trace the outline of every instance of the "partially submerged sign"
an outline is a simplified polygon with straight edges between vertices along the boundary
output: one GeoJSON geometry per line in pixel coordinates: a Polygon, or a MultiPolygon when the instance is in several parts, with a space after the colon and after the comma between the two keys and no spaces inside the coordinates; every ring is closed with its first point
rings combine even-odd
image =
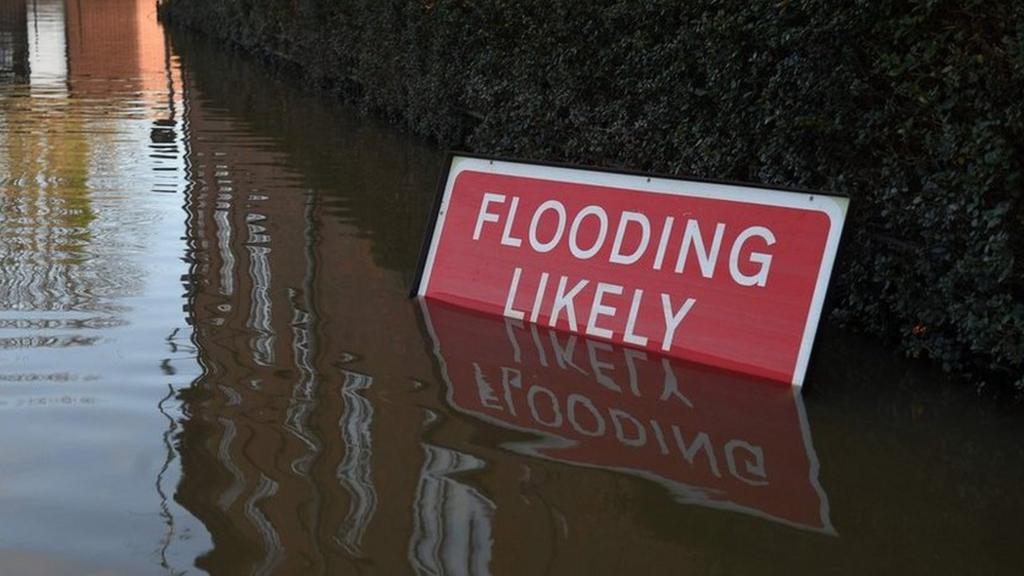
{"type": "Polygon", "coordinates": [[[414,292],[420,296],[469,308],[779,381],[802,384],[846,214],[847,198],[811,193],[455,155],[451,157],[414,292]]]}

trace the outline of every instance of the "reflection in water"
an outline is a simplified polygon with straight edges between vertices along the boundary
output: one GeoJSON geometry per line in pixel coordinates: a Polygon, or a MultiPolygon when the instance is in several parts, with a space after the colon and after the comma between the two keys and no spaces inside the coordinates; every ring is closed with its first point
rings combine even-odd
{"type": "MultiPolygon", "coordinates": [[[[246,477],[234,462],[230,450],[236,439],[237,429],[234,421],[226,418],[219,418],[218,421],[223,428],[217,450],[217,458],[231,476],[231,484],[218,496],[217,505],[222,512],[227,512],[234,504],[246,486],[246,477]]],[[[237,405],[236,399],[237,395],[232,388],[222,387],[222,389],[229,398],[229,405],[237,405]]]]}
{"type": "MultiPolygon", "coordinates": [[[[644,356],[639,351],[610,349],[603,343],[538,332],[492,320],[490,324],[433,316],[447,373],[461,360],[476,359],[475,373],[453,383],[448,401],[436,396],[439,366],[416,304],[406,299],[407,280],[389,269],[393,256],[381,246],[416,244],[420,232],[373,221],[381,178],[388,180],[384,190],[416,190],[424,208],[431,200],[434,153],[332,117],[317,103],[259,77],[214,75],[197,66],[187,85],[190,163],[197,175],[189,194],[190,312],[204,372],[184,395],[188,413],[179,438],[184,475],[174,497],[208,526],[215,545],[197,563],[212,573],[332,573],[347,572],[450,574],[570,572],[583,554],[608,560],[610,556],[582,545],[602,524],[634,526],[619,500],[632,501],[660,482],[681,502],[737,510],[826,533],[832,529],[796,398],[787,390],[759,391],[761,387],[644,356]],[[581,408],[573,387],[619,394],[643,389],[645,396],[622,401],[588,391],[585,400],[607,420],[599,440],[514,420],[533,418],[526,398],[541,398],[530,384],[545,369],[554,380],[548,390],[555,402],[581,408]],[[248,128],[240,120],[253,105],[276,111],[281,105],[304,114],[258,116],[262,126],[248,128]],[[322,146],[310,147],[308,125],[342,122],[322,146]],[[628,418],[642,422],[647,439],[643,450],[621,443],[615,433],[636,434],[628,418]],[[488,406],[512,406],[512,419],[495,418],[462,396],[466,389],[488,406]],[[300,175],[288,170],[293,162],[311,162],[332,177],[300,175]],[[579,481],[589,489],[573,496],[559,493],[579,481]],[[588,467],[618,471],[614,476],[594,477],[588,467]],[[260,85],[265,92],[238,90],[242,81],[260,85]],[[503,361],[519,370],[500,372],[497,356],[509,354],[503,361]],[[668,459],[657,447],[680,452],[668,459]],[[678,423],[695,413],[702,421],[678,423]],[[419,173],[412,189],[404,180],[419,173]]],[[[625,541],[642,546],[641,531],[628,529],[625,541]]],[[[413,267],[415,253],[404,256],[403,270],[413,267]]],[[[565,427],[578,414],[563,410],[565,427]]]]}
{"type": "Polygon", "coordinates": [[[185,136],[176,118],[181,107],[180,76],[154,17],[154,4],[143,0],[104,0],[83,4],[58,0],[1,0],[0,5],[0,272],[0,459],[0,506],[13,521],[0,523],[0,547],[47,552],[46,559],[26,556],[15,570],[0,562],[2,573],[94,573],[137,573],[159,567],[167,573],[180,573],[206,541],[204,529],[170,497],[179,478],[174,442],[181,413],[174,391],[187,385],[197,373],[181,309],[181,194],[186,173],[182,153],[185,136]]]}
{"type": "MultiPolygon", "coordinates": [[[[97,311],[97,298],[117,290],[109,283],[104,264],[90,266],[93,260],[86,258],[95,232],[95,211],[88,186],[92,142],[88,141],[83,129],[85,114],[55,114],[67,101],[45,98],[30,99],[0,98],[3,122],[2,141],[4,177],[0,200],[0,267],[4,272],[0,278],[0,304],[4,309],[41,311],[70,310],[97,311]]],[[[62,2],[35,2],[23,14],[30,20],[5,22],[12,26],[28,26],[29,68],[33,71],[29,90],[46,90],[49,95],[66,97],[63,47],[65,34],[62,2]]],[[[4,347],[65,346],[91,343],[89,338],[26,337],[18,340],[4,339],[4,347]]],[[[22,91],[23,84],[8,89],[22,91]]]]}
{"type": "Polygon", "coordinates": [[[542,435],[541,440],[512,443],[507,448],[524,454],[579,465],[615,470],[651,479],[665,486],[679,502],[749,513],[794,526],[833,533],[826,497],[817,480],[818,467],[798,389],[685,363],[643,351],[507,319],[496,318],[424,299],[420,304],[449,388],[447,399],[456,409],[501,426],[542,435]]]}
{"type": "Polygon", "coordinates": [[[256,488],[244,507],[246,517],[256,529],[262,542],[264,555],[252,571],[253,576],[264,576],[273,573],[283,559],[284,551],[280,537],[272,524],[257,505],[268,501],[278,493],[278,484],[261,473],[256,488]]]}
{"type": "MultiPolygon", "coordinates": [[[[382,432],[370,395],[375,378],[352,367],[361,360],[347,351],[354,347],[393,357],[420,339],[412,309],[398,296],[408,324],[404,341],[388,324],[369,330],[384,306],[350,307],[350,301],[386,302],[405,292],[399,277],[376,266],[367,240],[356,237],[359,231],[341,219],[326,216],[334,209],[289,169],[286,152],[238,126],[234,117],[189,82],[187,122],[191,132],[189,163],[197,175],[188,196],[190,261],[189,309],[204,373],[185,396],[190,418],[182,424],[181,447],[184,476],[175,496],[210,528],[215,545],[197,564],[210,572],[332,573],[339,567],[359,566],[380,554],[382,529],[390,546],[396,524],[411,530],[411,501],[416,477],[402,478],[402,462],[412,467],[418,442],[410,426],[382,432]],[[408,487],[404,506],[393,478],[383,482],[393,496],[388,504],[381,503],[381,488],[372,469],[381,462],[408,487]],[[375,449],[382,434],[386,451],[381,458],[375,449]],[[338,297],[338,288],[346,286],[349,298],[338,297]],[[407,447],[387,440],[399,435],[407,447]],[[340,377],[340,385],[322,386],[340,377]]],[[[350,157],[341,164],[351,174],[376,172],[403,175],[409,168],[369,163],[350,157]]],[[[400,570],[405,560],[396,557],[389,572],[400,570]]],[[[419,373],[429,373],[429,359],[423,356],[419,373]]]]}
{"type": "Polygon", "coordinates": [[[274,332],[272,326],[273,307],[269,295],[271,279],[269,265],[270,240],[265,227],[256,223],[266,220],[266,216],[258,213],[248,213],[245,217],[248,234],[248,240],[245,246],[249,254],[249,272],[251,283],[250,310],[246,325],[253,331],[250,341],[250,346],[253,356],[253,361],[258,365],[266,367],[274,365],[274,332]]]}
{"type": "Polygon", "coordinates": [[[468,454],[438,446],[424,445],[425,456],[413,504],[414,524],[409,548],[410,560],[417,574],[434,575],[484,575],[490,573],[491,548],[493,543],[491,524],[496,505],[476,490],[456,480],[453,475],[485,468],[485,462],[468,454]]]}
{"type": "Polygon", "coordinates": [[[69,59],[65,58],[66,51],[67,21],[65,17],[66,6],[61,0],[43,0],[27,3],[29,59],[29,89],[34,97],[67,97],[69,59]]]}
{"type": "Polygon", "coordinates": [[[337,540],[350,554],[357,557],[361,555],[361,542],[377,507],[377,493],[373,484],[371,471],[372,441],[371,425],[373,418],[373,407],[362,394],[372,385],[372,377],[342,369],[344,379],[340,390],[344,405],[344,411],[339,421],[345,452],[344,458],[338,466],[336,474],[339,482],[349,494],[351,501],[349,512],[339,528],[337,540]]]}
{"type": "Polygon", "coordinates": [[[286,415],[285,427],[297,437],[307,448],[307,454],[297,457],[291,464],[292,470],[301,475],[308,475],[312,460],[320,451],[320,443],[308,426],[310,414],[315,406],[318,383],[313,361],[312,340],[313,330],[311,313],[299,307],[294,301],[297,292],[291,290],[288,297],[293,300],[292,329],[292,352],[298,372],[298,379],[293,388],[292,395],[286,415]]]}
{"type": "Polygon", "coordinates": [[[24,1],[5,1],[0,3],[0,84],[23,82],[29,77],[27,7],[24,1]]]}
{"type": "Polygon", "coordinates": [[[874,572],[878,570],[996,573],[1019,566],[1014,535],[1021,508],[1019,425],[961,396],[919,395],[905,382],[929,377],[838,340],[823,343],[810,379],[826,384],[806,399],[817,453],[801,397],[745,379],[566,334],[431,306],[427,314],[406,298],[440,163],[439,151],[378,127],[295,87],[293,80],[184,35],[169,43],[153,18],[153,0],[0,0],[0,511],[0,573],[109,574],[537,574],[874,572]]]}

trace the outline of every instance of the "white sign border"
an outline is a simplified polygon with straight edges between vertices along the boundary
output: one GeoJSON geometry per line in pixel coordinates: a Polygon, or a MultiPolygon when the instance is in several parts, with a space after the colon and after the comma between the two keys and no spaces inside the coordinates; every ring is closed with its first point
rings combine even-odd
{"type": "Polygon", "coordinates": [[[472,171],[577,184],[617,188],[659,194],[720,200],[821,212],[827,215],[830,221],[829,231],[793,373],[792,385],[799,387],[803,385],[834,263],[838,252],[849,201],[847,197],[813,192],[642,174],[491,158],[458,153],[450,156],[443,189],[434,213],[435,219],[414,291],[413,296],[423,297],[427,291],[451,196],[459,174],[465,171],[472,171]]]}

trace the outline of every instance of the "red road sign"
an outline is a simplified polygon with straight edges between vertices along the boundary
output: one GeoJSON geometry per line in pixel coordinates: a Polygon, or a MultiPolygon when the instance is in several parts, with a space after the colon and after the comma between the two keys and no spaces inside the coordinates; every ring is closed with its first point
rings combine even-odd
{"type": "Polygon", "coordinates": [[[679,502],[741,512],[806,529],[834,534],[827,498],[818,481],[818,465],[798,388],[728,372],[512,319],[474,311],[425,298],[420,307],[447,385],[447,401],[456,409],[496,425],[537,435],[537,439],[505,444],[506,448],[530,456],[576,465],[613,470],[659,483],[679,502]]]}
{"type": "Polygon", "coordinates": [[[846,213],[848,199],[829,195],[462,156],[452,156],[415,293],[420,296],[690,360],[798,385],[802,384],[846,213]]]}

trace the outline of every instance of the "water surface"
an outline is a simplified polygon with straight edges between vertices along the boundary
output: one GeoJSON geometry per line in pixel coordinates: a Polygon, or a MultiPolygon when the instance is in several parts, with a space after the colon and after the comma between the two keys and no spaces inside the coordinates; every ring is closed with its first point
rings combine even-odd
{"type": "Polygon", "coordinates": [[[881,346],[825,328],[803,394],[629,349],[440,306],[422,306],[406,298],[443,157],[441,150],[363,118],[265,65],[185,34],[164,35],[151,0],[1,0],[0,5],[0,574],[564,574],[1019,573],[1024,458],[1022,412],[949,383],[931,368],[895,359],[881,346]]]}

